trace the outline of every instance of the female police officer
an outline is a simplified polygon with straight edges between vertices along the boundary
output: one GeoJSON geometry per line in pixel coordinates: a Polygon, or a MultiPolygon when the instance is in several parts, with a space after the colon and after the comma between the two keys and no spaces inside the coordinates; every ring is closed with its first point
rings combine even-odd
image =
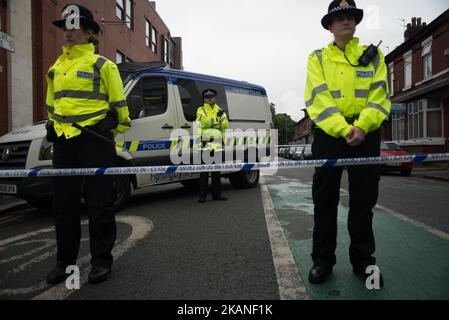
{"type": "MultiPolygon", "coordinates": [[[[63,10],[61,19],[52,23],[63,30],[65,42],[62,54],[50,68],[47,75],[48,88],[46,101],[49,119],[47,126],[47,140],[54,142],[53,164],[55,168],[106,167],[113,166],[116,155],[114,143],[114,135],[124,132],[130,128],[129,112],[123,91],[123,86],[117,66],[112,62],[96,54],[94,44],[96,40],[94,35],[100,31],[99,25],[94,21],[92,13],[85,7],[77,5],[67,5],[63,10]]],[[[98,283],[107,279],[110,273],[113,260],[111,252],[116,238],[116,224],[113,209],[115,194],[111,177],[102,176],[86,177],[83,185],[83,177],[54,177],[54,206],[57,243],[57,264],[47,277],[47,282],[54,285],[67,279],[66,266],[75,265],[79,249],[81,232],[79,212],[81,195],[83,190],[89,215],[90,248],[92,269],[89,275],[89,283],[98,283]]]]}
{"type": "MultiPolygon", "coordinates": [[[[309,57],[307,84],[305,95],[307,111],[316,126],[314,132],[313,155],[315,159],[325,159],[371,157],[380,156],[380,128],[383,122],[389,119],[391,104],[389,97],[386,67],[383,56],[377,48],[360,46],[358,38],[354,37],[356,26],[363,19],[363,11],[357,8],[354,1],[336,0],[330,4],[328,13],[322,20],[323,27],[333,33],[335,39],[324,49],[313,52],[309,57]]],[[[375,241],[372,228],[373,208],[377,203],[379,172],[377,166],[353,166],[348,168],[349,181],[350,207],[348,219],[348,228],[351,240],[349,251],[354,274],[367,278],[366,270],[368,266],[375,265],[376,260],[373,256],[375,249],[375,241]]],[[[316,284],[323,283],[331,273],[336,261],[337,215],[340,190],[340,184],[343,168],[317,168],[313,183],[314,217],[313,250],[312,257],[314,265],[309,274],[309,281],[316,284]]],[[[383,279],[379,276],[381,284],[383,279]]]]}

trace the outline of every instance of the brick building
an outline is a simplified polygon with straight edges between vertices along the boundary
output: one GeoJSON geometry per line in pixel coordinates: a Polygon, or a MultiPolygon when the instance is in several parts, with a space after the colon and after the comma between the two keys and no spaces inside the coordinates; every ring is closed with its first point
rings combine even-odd
{"type": "Polygon", "coordinates": [[[294,140],[295,144],[312,144],[313,142],[313,135],[311,130],[312,126],[312,122],[308,114],[306,109],[303,110],[303,111],[305,115],[304,118],[298,121],[295,126],[295,131],[294,140]]]}
{"type": "Polygon", "coordinates": [[[23,126],[46,118],[45,103],[46,84],[45,79],[45,73],[62,51],[63,35],[51,22],[59,17],[64,6],[68,3],[74,3],[86,6],[91,10],[102,30],[98,36],[99,42],[98,53],[117,63],[128,61],[140,62],[147,61],[161,61],[171,68],[182,69],[182,39],[178,37],[172,37],[169,29],[156,10],[156,2],[143,0],[26,0],[0,0],[0,30],[14,38],[15,52],[8,52],[0,47],[0,135],[23,126]]]}
{"type": "Polygon", "coordinates": [[[449,18],[449,9],[428,25],[415,18],[408,24],[405,33],[405,42],[385,57],[389,72],[391,98],[393,105],[390,125],[389,129],[383,129],[383,140],[395,140],[408,151],[414,153],[442,153],[449,152],[449,18]]]}

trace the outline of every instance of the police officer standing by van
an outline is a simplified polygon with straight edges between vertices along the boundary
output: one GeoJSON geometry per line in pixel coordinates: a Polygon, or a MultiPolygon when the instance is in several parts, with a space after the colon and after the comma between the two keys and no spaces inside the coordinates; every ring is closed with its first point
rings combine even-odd
{"type": "MultiPolygon", "coordinates": [[[[222,154],[223,150],[223,140],[224,132],[229,128],[229,122],[226,114],[216,103],[217,90],[212,89],[208,89],[202,92],[202,96],[204,100],[204,105],[198,108],[196,121],[200,132],[201,145],[199,148],[202,152],[203,163],[207,164],[211,164],[204,161],[207,156],[212,159],[223,159],[222,154]]],[[[212,194],[213,200],[222,201],[226,201],[229,200],[221,195],[221,178],[219,172],[212,172],[212,194]]],[[[208,189],[209,172],[203,172],[200,174],[199,191],[199,203],[205,203],[208,189]]]]}
{"type": "MultiPolygon", "coordinates": [[[[356,27],[363,19],[363,10],[357,8],[354,1],[336,0],[330,4],[328,13],[322,20],[322,26],[334,34],[334,40],[326,47],[311,54],[308,63],[308,72],[305,96],[307,110],[314,124],[313,158],[318,159],[376,157],[380,155],[380,126],[389,119],[391,107],[387,77],[387,70],[382,53],[374,46],[360,46],[358,38],[354,37],[356,27]]],[[[349,250],[350,260],[355,274],[365,279],[371,274],[366,274],[366,267],[377,264],[373,256],[375,249],[375,240],[372,227],[373,209],[377,202],[378,194],[379,168],[375,166],[348,166],[350,203],[348,226],[351,242],[349,250]]],[[[337,213],[340,191],[340,184],[343,168],[317,168],[313,180],[314,217],[313,248],[312,256],[313,266],[309,274],[309,282],[319,284],[326,281],[336,263],[337,213]]],[[[379,279],[382,287],[383,281],[381,273],[379,279]]]]}
{"type": "MultiPolygon", "coordinates": [[[[53,22],[64,34],[65,43],[62,54],[50,68],[47,75],[48,88],[46,101],[49,120],[47,124],[47,139],[54,143],[53,164],[55,168],[98,168],[114,166],[116,157],[114,139],[115,135],[126,132],[130,127],[129,113],[123,90],[123,84],[117,67],[114,63],[95,53],[96,34],[101,30],[89,9],[79,5],[67,5],[63,10],[61,19],[53,22]]],[[[47,275],[47,283],[52,284],[62,283],[67,278],[66,267],[70,265],[76,265],[81,233],[80,218],[80,203],[82,192],[86,201],[89,218],[90,248],[92,269],[89,274],[89,282],[93,284],[108,280],[113,260],[112,251],[116,238],[116,223],[113,208],[115,193],[111,176],[94,176],[90,177],[54,177],[54,209],[57,244],[57,266],[47,275]]]]}

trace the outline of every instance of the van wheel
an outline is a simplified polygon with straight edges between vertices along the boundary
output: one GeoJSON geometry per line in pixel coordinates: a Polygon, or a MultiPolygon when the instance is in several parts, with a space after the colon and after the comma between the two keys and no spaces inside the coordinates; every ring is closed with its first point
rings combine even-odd
{"type": "Polygon", "coordinates": [[[409,169],[407,170],[402,170],[401,173],[402,176],[410,176],[412,171],[413,170],[409,169]]]}
{"type": "Polygon", "coordinates": [[[115,175],[117,176],[113,176],[113,186],[115,191],[116,197],[116,201],[115,201],[113,206],[114,210],[114,212],[120,212],[125,206],[129,200],[131,195],[131,182],[129,176],[123,175],[115,175]]]}
{"type": "Polygon", "coordinates": [[[239,189],[246,189],[255,187],[259,182],[260,175],[260,171],[256,170],[255,171],[243,172],[235,173],[229,176],[229,179],[232,186],[239,189]]]}
{"type": "Polygon", "coordinates": [[[53,203],[52,198],[32,198],[26,200],[29,205],[37,209],[45,211],[51,211],[52,209],[53,203]]]}

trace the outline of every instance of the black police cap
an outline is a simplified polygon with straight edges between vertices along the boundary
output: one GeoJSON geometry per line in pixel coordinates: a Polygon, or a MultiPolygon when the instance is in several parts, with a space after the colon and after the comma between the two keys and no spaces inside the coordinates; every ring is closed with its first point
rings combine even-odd
{"type": "Polygon", "coordinates": [[[62,9],[61,19],[54,21],[53,20],[53,24],[59,28],[64,28],[67,19],[78,18],[80,19],[80,25],[86,28],[91,29],[96,35],[101,29],[98,24],[94,19],[92,12],[90,10],[83,6],[75,4],[68,4],[62,9]],[[70,9],[69,11],[69,6],[74,6],[78,7],[79,12],[79,16],[74,14],[70,9]]]}
{"type": "Polygon", "coordinates": [[[358,24],[362,21],[364,14],[363,10],[357,8],[355,1],[351,0],[333,0],[329,6],[328,10],[328,14],[323,17],[321,23],[323,27],[327,30],[329,30],[329,28],[332,23],[332,19],[337,16],[345,14],[349,15],[354,16],[357,24],[358,24]]]}

